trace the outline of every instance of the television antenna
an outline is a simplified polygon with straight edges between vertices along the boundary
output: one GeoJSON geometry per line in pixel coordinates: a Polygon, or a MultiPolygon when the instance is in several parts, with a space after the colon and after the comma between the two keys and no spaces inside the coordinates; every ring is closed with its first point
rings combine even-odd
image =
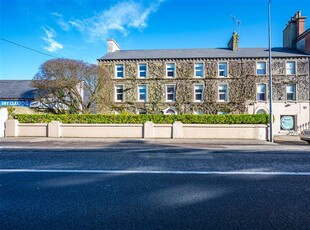
{"type": "Polygon", "coordinates": [[[232,15],[231,18],[232,16],[233,26],[233,32],[235,32],[239,34],[240,34],[240,30],[241,20],[237,19],[236,17],[232,15]]]}

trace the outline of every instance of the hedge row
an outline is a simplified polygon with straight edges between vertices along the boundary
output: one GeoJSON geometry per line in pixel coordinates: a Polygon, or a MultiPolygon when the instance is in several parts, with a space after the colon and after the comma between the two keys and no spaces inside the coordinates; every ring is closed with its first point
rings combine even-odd
{"type": "Polygon", "coordinates": [[[269,115],[261,114],[251,115],[253,114],[246,114],[212,115],[152,115],[148,114],[144,115],[115,115],[93,114],[82,115],[74,114],[63,115],[47,114],[15,114],[14,117],[16,119],[21,123],[48,123],[52,121],[58,121],[62,123],[69,124],[75,123],[90,124],[142,124],[147,121],[151,121],[157,124],[171,124],[176,121],[180,121],[184,124],[269,124],[269,115]]]}

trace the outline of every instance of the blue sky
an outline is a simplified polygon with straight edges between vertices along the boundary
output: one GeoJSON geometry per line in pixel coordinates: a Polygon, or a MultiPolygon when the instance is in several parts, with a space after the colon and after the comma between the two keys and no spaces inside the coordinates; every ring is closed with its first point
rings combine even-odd
{"type": "MultiPolygon", "coordinates": [[[[41,64],[55,56],[56,57],[76,59],[91,63],[97,63],[96,59],[104,55],[107,49],[106,44],[106,38],[114,38],[122,49],[146,49],[203,48],[226,47],[234,28],[232,16],[241,22],[239,27],[240,41],[240,47],[268,47],[267,8],[269,0],[117,0],[0,0],[0,38],[39,51],[35,52],[0,39],[0,79],[32,79],[41,64]],[[50,55],[44,55],[38,52],[50,55]]],[[[272,47],[282,47],[282,32],[287,22],[299,9],[303,15],[310,17],[310,0],[272,0],[272,47]]],[[[309,17],[305,27],[310,28],[309,17]]]]}

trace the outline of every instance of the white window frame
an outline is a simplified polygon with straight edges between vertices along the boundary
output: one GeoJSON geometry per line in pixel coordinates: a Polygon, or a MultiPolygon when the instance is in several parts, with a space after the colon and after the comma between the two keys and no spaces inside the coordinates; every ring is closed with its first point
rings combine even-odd
{"type": "Polygon", "coordinates": [[[120,84],[118,84],[114,86],[114,101],[117,102],[124,102],[124,85],[120,84]],[[118,100],[117,98],[118,94],[117,91],[118,87],[122,87],[123,92],[122,93],[122,100],[118,100]]]}
{"type": "Polygon", "coordinates": [[[175,102],[176,100],[176,85],[174,84],[166,84],[165,87],[165,96],[166,102],[175,102]],[[168,100],[168,87],[171,87],[172,86],[174,87],[174,91],[173,98],[172,100],[168,100]]]}
{"type": "Polygon", "coordinates": [[[290,83],[291,84],[287,84],[286,87],[286,101],[296,101],[297,99],[297,88],[296,84],[290,83]],[[288,100],[288,93],[292,93],[290,92],[288,92],[288,86],[294,86],[294,92],[292,92],[294,97],[293,100],[288,100]]]}
{"type": "Polygon", "coordinates": [[[142,85],[138,85],[138,101],[141,102],[146,102],[148,99],[148,86],[145,84],[140,84],[142,85]],[[140,93],[140,87],[145,87],[145,100],[141,100],[140,97],[140,95],[143,95],[141,94],[140,93]]]}
{"type": "Polygon", "coordinates": [[[138,78],[140,78],[144,79],[148,77],[148,68],[147,63],[138,63],[138,78]],[[143,66],[141,65],[145,65],[146,69],[145,67],[145,71],[145,76],[141,76],[141,73],[144,72],[144,71],[143,71],[140,70],[140,66],[143,66]]]}
{"type": "Polygon", "coordinates": [[[194,77],[197,78],[204,78],[204,68],[205,70],[204,63],[202,62],[197,62],[195,63],[194,64],[194,77]],[[197,72],[199,71],[196,71],[196,66],[202,66],[202,71],[201,69],[202,75],[203,76],[197,76],[197,72]]]}
{"type": "Polygon", "coordinates": [[[224,84],[219,84],[218,87],[218,102],[228,102],[229,100],[229,85],[226,83],[222,83],[224,84]],[[222,86],[226,86],[225,99],[226,100],[220,99],[220,95],[223,93],[220,93],[220,87],[222,86]]]}
{"type": "Polygon", "coordinates": [[[116,64],[115,65],[115,78],[119,79],[123,79],[125,75],[124,70],[124,64],[120,63],[116,64]],[[122,75],[123,76],[119,77],[118,74],[120,71],[118,71],[118,66],[122,66],[123,67],[122,71],[122,75]]]}
{"type": "Polygon", "coordinates": [[[266,75],[267,73],[267,62],[265,61],[257,61],[256,64],[256,75],[266,75]],[[264,63],[265,65],[265,73],[258,73],[258,70],[261,70],[257,67],[259,66],[257,65],[261,63],[264,63]]]}
{"type": "Polygon", "coordinates": [[[286,61],[285,65],[286,69],[286,75],[296,75],[296,62],[294,61],[286,61]],[[287,64],[289,63],[293,63],[294,64],[293,67],[293,73],[288,72],[292,69],[290,68],[288,68],[287,64]]]}
{"type": "Polygon", "coordinates": [[[223,78],[229,77],[228,76],[228,63],[226,62],[219,62],[218,65],[218,77],[223,78]],[[220,65],[223,65],[224,63],[226,67],[225,71],[225,75],[223,76],[220,75],[220,65]]]}
{"type": "Polygon", "coordinates": [[[170,63],[166,63],[166,78],[175,78],[176,76],[176,64],[175,63],[169,62],[170,63]],[[173,76],[168,76],[168,72],[170,72],[172,71],[168,70],[168,65],[173,65],[173,76]]]}
{"type": "MultiPolygon", "coordinates": [[[[195,84],[194,87],[194,102],[203,102],[204,100],[204,85],[202,84],[195,84]],[[201,100],[197,100],[196,97],[197,94],[198,96],[198,93],[196,93],[196,88],[199,88],[197,87],[201,88],[202,92],[201,90],[201,100]]],[[[200,93],[199,94],[200,96],[200,93]]]]}
{"type": "Polygon", "coordinates": [[[256,101],[266,101],[267,99],[267,84],[265,83],[259,83],[257,84],[256,85],[256,101]],[[258,86],[261,86],[259,85],[264,85],[265,87],[265,92],[259,92],[258,91],[258,86]],[[263,100],[259,100],[258,97],[258,93],[262,94],[263,93],[264,93],[265,97],[265,99],[263,100]]]}

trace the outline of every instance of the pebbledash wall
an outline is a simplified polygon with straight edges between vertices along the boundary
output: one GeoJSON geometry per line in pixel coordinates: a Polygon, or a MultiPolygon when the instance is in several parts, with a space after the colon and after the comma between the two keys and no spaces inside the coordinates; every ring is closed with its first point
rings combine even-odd
{"type": "Polygon", "coordinates": [[[7,120],[6,125],[6,137],[61,137],[100,138],[142,138],[153,139],[151,138],[176,139],[188,138],[195,139],[199,138],[222,139],[244,139],[267,140],[268,134],[268,129],[267,125],[222,125],[200,124],[183,124],[180,122],[176,122],[172,124],[155,124],[151,122],[147,122],[143,124],[63,124],[57,121],[49,123],[32,124],[30,123],[19,123],[18,120],[7,120]]]}

